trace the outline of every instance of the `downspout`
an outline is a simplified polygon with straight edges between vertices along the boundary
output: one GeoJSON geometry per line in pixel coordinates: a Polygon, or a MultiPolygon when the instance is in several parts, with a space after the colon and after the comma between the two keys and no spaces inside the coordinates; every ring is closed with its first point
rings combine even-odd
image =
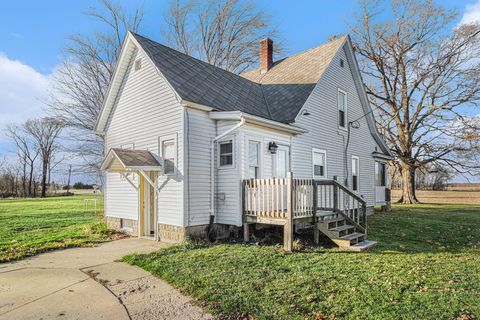
{"type": "MultiPolygon", "coordinates": [[[[242,115],[239,123],[234,126],[223,133],[213,138],[211,144],[210,148],[211,154],[210,180],[211,189],[210,200],[210,217],[208,231],[207,230],[209,238],[211,233],[212,232],[215,218],[215,159],[215,144],[221,139],[226,136],[230,134],[244,125],[245,119],[242,115]]],[[[233,152],[235,156],[235,151],[233,151],[233,152]]],[[[235,146],[235,144],[232,145],[235,146]]]]}

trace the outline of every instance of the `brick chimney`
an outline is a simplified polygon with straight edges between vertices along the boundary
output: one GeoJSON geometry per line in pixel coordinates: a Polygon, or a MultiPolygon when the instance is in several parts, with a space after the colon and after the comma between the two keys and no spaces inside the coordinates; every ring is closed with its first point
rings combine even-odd
{"type": "Polygon", "coordinates": [[[260,73],[265,73],[269,70],[273,63],[273,41],[269,38],[265,38],[260,40],[260,73]]]}

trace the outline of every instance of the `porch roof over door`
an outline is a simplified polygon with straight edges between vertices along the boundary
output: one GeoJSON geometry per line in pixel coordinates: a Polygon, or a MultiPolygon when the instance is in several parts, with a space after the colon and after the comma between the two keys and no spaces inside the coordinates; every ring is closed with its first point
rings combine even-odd
{"type": "Polygon", "coordinates": [[[108,152],[101,165],[101,170],[111,172],[127,172],[139,170],[142,171],[160,171],[162,168],[161,164],[155,155],[147,150],[135,150],[112,148],[108,152]]]}

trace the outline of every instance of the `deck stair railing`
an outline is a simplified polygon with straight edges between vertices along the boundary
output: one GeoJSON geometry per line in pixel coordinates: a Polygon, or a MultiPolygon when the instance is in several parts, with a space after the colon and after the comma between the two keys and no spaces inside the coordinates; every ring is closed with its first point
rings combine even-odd
{"type": "Polygon", "coordinates": [[[328,212],[340,215],[361,231],[366,233],[366,203],[364,199],[335,180],[294,179],[290,171],[286,178],[248,179],[242,181],[242,202],[245,231],[244,237],[248,240],[248,223],[260,223],[285,225],[285,250],[291,250],[291,240],[293,236],[293,224],[301,222],[311,222],[315,224],[320,217],[320,213],[328,212]]]}

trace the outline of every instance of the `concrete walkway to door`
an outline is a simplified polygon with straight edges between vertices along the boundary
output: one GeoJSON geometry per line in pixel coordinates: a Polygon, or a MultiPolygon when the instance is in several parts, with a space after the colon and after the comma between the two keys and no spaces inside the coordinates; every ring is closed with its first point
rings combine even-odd
{"type": "Polygon", "coordinates": [[[160,279],[137,267],[118,261],[124,255],[136,252],[149,252],[161,248],[164,244],[144,239],[130,238],[103,244],[93,248],[75,248],[56,251],[38,255],[18,262],[0,264],[0,319],[161,319],[214,319],[211,315],[206,313],[188,297],[182,295],[175,289],[160,279]]]}

